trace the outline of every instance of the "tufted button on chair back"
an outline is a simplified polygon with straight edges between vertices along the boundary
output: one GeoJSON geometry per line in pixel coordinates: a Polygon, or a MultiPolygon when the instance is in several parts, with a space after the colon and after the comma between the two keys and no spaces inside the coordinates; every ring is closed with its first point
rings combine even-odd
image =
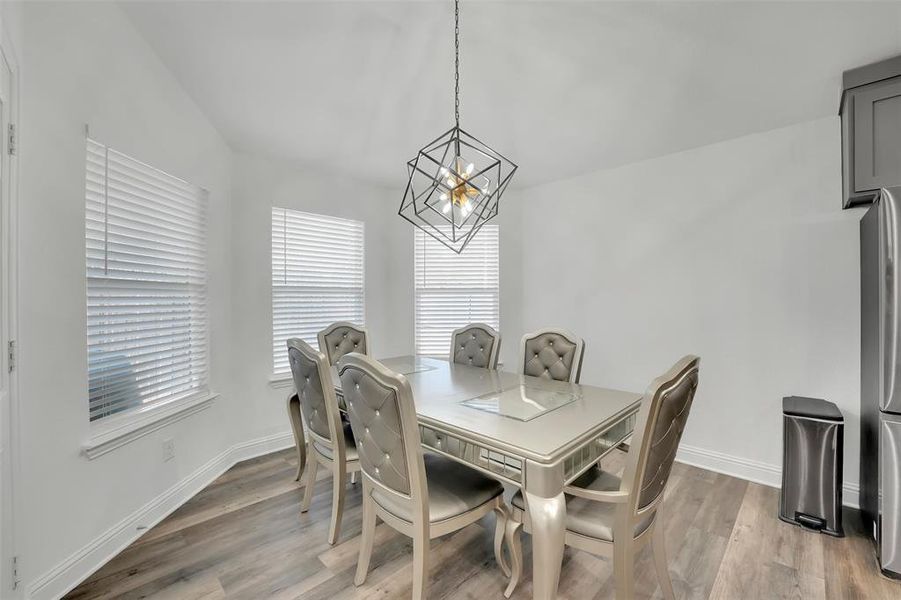
{"type": "Polygon", "coordinates": [[[450,361],[457,364],[492,369],[497,369],[498,356],[501,339],[500,334],[488,325],[480,323],[474,323],[456,330],[452,333],[451,340],[450,361]]]}
{"type": "Polygon", "coordinates": [[[372,483],[404,498],[420,502],[426,500],[424,467],[415,409],[409,384],[404,376],[394,373],[375,360],[360,354],[352,353],[344,356],[339,363],[341,386],[363,473],[372,483]]]}
{"type": "Polygon", "coordinates": [[[369,355],[367,329],[348,322],[336,322],[317,334],[320,350],[327,358],[330,365],[335,365],[342,356],[352,352],[369,355]]]}
{"type": "Polygon", "coordinates": [[[568,331],[557,329],[544,329],[525,335],[522,340],[522,362],[523,374],[538,377],[575,383],[579,382],[581,371],[581,365],[584,352],[584,341],[568,331]]]}
{"type": "Polygon", "coordinates": [[[638,418],[623,481],[629,483],[630,489],[638,492],[633,494],[636,514],[653,509],[662,497],[688,417],[698,384],[700,358],[690,355],[682,358],[666,373],[653,381],[646,392],[638,418]]]}
{"type": "Polygon", "coordinates": [[[333,408],[328,405],[327,394],[334,395],[334,387],[329,385],[327,392],[322,383],[322,377],[330,378],[324,356],[299,338],[292,338],[287,341],[289,362],[304,421],[309,430],[326,441],[333,441],[332,419],[340,417],[332,412],[337,412],[337,399],[333,408]]]}

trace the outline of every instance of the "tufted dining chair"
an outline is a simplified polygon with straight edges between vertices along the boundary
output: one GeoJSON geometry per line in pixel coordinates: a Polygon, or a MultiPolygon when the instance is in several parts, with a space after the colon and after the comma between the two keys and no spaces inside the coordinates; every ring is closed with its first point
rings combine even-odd
{"type": "Polygon", "coordinates": [[[317,334],[320,351],[326,355],[329,365],[336,365],[339,359],[347,353],[356,352],[369,355],[367,330],[352,323],[340,321],[332,324],[317,334]]]}
{"type": "MultiPolygon", "coordinates": [[[[666,558],[662,517],[664,492],[698,384],[700,358],[690,355],[682,358],[667,372],[654,380],[647,390],[642,402],[622,478],[603,471],[595,464],[565,488],[566,512],[565,544],[602,556],[612,556],[617,599],[626,600],[634,598],[634,559],[644,545],[651,542],[656,573],[664,598],[672,600],[674,595],[666,558]]],[[[513,574],[505,595],[509,598],[522,572],[522,559],[518,529],[524,523],[526,532],[530,527],[523,495],[520,490],[512,497],[513,517],[508,527],[513,529],[511,553],[513,574]]]]}
{"type": "Polygon", "coordinates": [[[299,481],[305,469],[307,474],[301,512],[309,511],[319,463],[330,469],[333,476],[333,496],[332,513],[328,541],[334,545],[340,532],[345,490],[345,474],[360,471],[360,463],[350,427],[341,420],[334,386],[331,382],[330,368],[324,355],[302,340],[294,338],[287,341],[289,361],[295,385],[295,392],[288,397],[288,411],[298,453],[299,463],[297,477],[299,481]],[[307,449],[304,423],[311,439],[307,449]]]}
{"type": "Polygon", "coordinates": [[[491,369],[497,369],[499,351],[501,340],[501,334],[488,325],[481,323],[473,323],[453,331],[451,337],[451,346],[449,358],[451,363],[491,369]]]}
{"type": "Polygon", "coordinates": [[[521,348],[522,357],[521,361],[523,374],[573,383],[579,383],[581,372],[581,366],[584,353],[584,341],[570,332],[562,329],[549,328],[526,334],[522,339],[521,348]]]}
{"type": "Polygon", "coordinates": [[[488,512],[496,511],[495,557],[506,576],[512,572],[501,551],[504,541],[510,542],[513,530],[506,526],[510,512],[503,499],[503,488],[500,482],[456,461],[437,455],[423,453],[412,392],[407,378],[389,370],[380,363],[364,355],[351,353],[339,360],[340,381],[362,468],[363,501],[362,534],[359,557],[354,583],[359,586],[365,582],[372,552],[377,518],[413,539],[413,599],[418,600],[426,597],[428,581],[430,540],[459,530],[477,521],[488,512]]]}

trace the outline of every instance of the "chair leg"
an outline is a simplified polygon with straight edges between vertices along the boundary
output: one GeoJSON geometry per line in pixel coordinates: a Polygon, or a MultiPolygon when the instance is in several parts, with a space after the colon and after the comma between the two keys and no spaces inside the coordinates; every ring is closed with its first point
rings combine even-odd
{"type": "Polygon", "coordinates": [[[306,447],[305,443],[297,447],[298,460],[298,464],[296,473],[295,480],[296,481],[300,482],[304,472],[307,461],[307,454],[306,447]]]}
{"type": "Polygon", "coordinates": [[[357,568],[354,580],[354,584],[358,586],[362,585],[365,581],[368,571],[373,547],[376,523],[376,517],[375,508],[364,483],[362,510],[362,526],[360,548],[357,568]]]}
{"type": "Polygon", "coordinates": [[[358,472],[355,471],[351,472],[350,481],[350,482],[352,485],[357,483],[357,473],[358,472]]]}
{"type": "Polygon", "coordinates": [[[509,517],[509,510],[502,504],[495,507],[494,511],[496,515],[496,526],[494,542],[494,551],[496,560],[506,578],[511,576],[511,569],[508,561],[507,561],[503,551],[503,545],[505,538],[505,534],[509,517]]]}
{"type": "Polygon", "coordinates": [[[427,591],[429,579],[429,549],[430,543],[427,525],[424,527],[414,527],[413,544],[413,575],[412,596],[413,600],[424,600],[427,596],[427,591]]]}
{"type": "Polygon", "coordinates": [[[521,531],[522,523],[511,518],[507,521],[505,533],[505,538],[510,552],[511,568],[510,580],[508,585],[504,592],[505,598],[510,598],[512,594],[519,582],[522,575],[523,565],[523,558],[521,544],[521,531]]]}
{"type": "Polygon", "coordinates": [[[303,500],[302,505],[301,512],[308,512],[312,500],[313,492],[315,485],[318,463],[312,451],[307,453],[307,465],[306,467],[307,475],[303,500]]]}
{"type": "Polygon", "coordinates": [[[613,563],[614,569],[615,591],[615,598],[618,600],[632,600],[634,596],[634,558],[631,545],[624,543],[618,543],[614,542],[613,563]]]}
{"type": "Polygon", "coordinates": [[[298,464],[295,479],[295,481],[300,481],[303,473],[306,460],[307,451],[299,400],[295,393],[288,397],[287,409],[294,437],[298,460],[298,464]]]}
{"type": "Polygon", "coordinates": [[[665,541],[663,524],[658,522],[654,526],[654,530],[652,533],[652,548],[655,567],[658,580],[663,597],[667,600],[674,600],[675,597],[671,579],[669,574],[665,548],[665,541]]]}
{"type": "Polygon", "coordinates": [[[335,462],[333,465],[333,488],[332,511],[328,542],[333,546],[336,542],[339,534],[343,511],[345,492],[345,467],[335,462]]]}

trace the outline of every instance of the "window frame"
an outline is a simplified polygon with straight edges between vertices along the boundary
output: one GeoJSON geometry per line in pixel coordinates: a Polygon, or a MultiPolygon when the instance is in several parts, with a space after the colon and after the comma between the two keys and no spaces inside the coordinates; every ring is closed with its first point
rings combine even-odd
{"type": "MultiPolygon", "coordinates": [[[[210,372],[209,231],[209,191],[86,136],[85,154],[85,263],[86,373],[88,387],[85,394],[90,438],[83,445],[84,454],[93,459],[151,431],[206,408],[219,395],[210,391],[210,372]],[[114,315],[118,305],[114,302],[91,303],[111,290],[152,289],[169,287],[177,296],[183,288],[188,318],[186,342],[173,335],[172,344],[187,343],[184,358],[174,357],[170,366],[165,361],[145,362],[144,367],[150,372],[166,373],[168,367],[189,373],[187,388],[146,401],[139,395],[140,403],[92,416],[97,409],[91,402],[91,372],[103,372],[92,364],[90,335],[123,336],[129,331],[115,332],[117,325],[99,320],[97,310],[114,315]],[[111,194],[111,181],[121,185],[127,169],[134,169],[139,176],[159,178],[160,184],[184,186],[190,192],[178,201],[199,202],[193,209],[195,232],[183,236],[199,248],[192,260],[169,268],[157,277],[140,277],[140,273],[150,273],[155,261],[166,261],[158,254],[161,243],[158,238],[167,234],[165,217],[173,201],[163,193],[149,197],[156,202],[141,207],[149,223],[164,233],[142,230],[147,242],[131,242],[130,253],[124,250],[129,243],[109,239],[122,226],[121,222],[111,226],[111,207],[122,211],[128,200],[111,194]],[[105,263],[121,261],[124,255],[136,265],[134,273],[118,267],[117,273],[98,276],[96,272],[99,255],[105,263]],[[95,170],[101,157],[102,175],[91,175],[92,159],[95,170]],[[176,278],[180,268],[186,276],[183,282],[176,278]],[[119,166],[111,168],[111,154],[119,166]],[[98,221],[97,207],[102,208],[102,217],[98,221]],[[104,245],[101,251],[96,246],[98,241],[104,245]]],[[[149,346],[148,338],[125,340],[122,352],[131,354],[149,346]]],[[[147,313],[135,317],[140,328],[147,333],[146,320],[158,315],[162,323],[172,316],[161,310],[147,317],[147,313]]],[[[108,341],[92,345],[98,348],[115,343],[108,341]]],[[[148,188],[136,187],[137,191],[149,194],[148,188]]],[[[163,375],[153,375],[159,384],[163,375]]]]}
{"type": "MultiPolygon", "coordinates": [[[[351,309],[352,315],[347,312],[332,315],[322,321],[321,327],[315,327],[316,331],[309,330],[307,336],[293,333],[289,337],[300,337],[318,349],[317,333],[335,321],[349,321],[365,329],[366,323],[366,223],[362,220],[272,205],[270,213],[270,268],[270,336],[271,346],[269,383],[274,387],[287,387],[294,384],[287,360],[286,338],[277,335],[276,324],[276,303],[277,287],[294,288],[296,294],[312,293],[319,289],[327,289],[334,294],[343,289],[356,290],[345,297],[351,298],[353,303],[357,297],[360,303],[351,309]],[[293,218],[298,227],[315,227],[318,220],[320,225],[326,222],[336,230],[344,228],[353,231],[359,242],[359,247],[352,250],[350,254],[358,254],[359,263],[348,266],[346,272],[358,274],[360,287],[324,286],[293,284],[277,284],[276,277],[277,267],[287,279],[289,258],[286,246],[283,255],[283,265],[276,267],[276,219],[278,211],[282,213],[285,221],[285,228],[281,234],[286,245],[292,242],[296,245],[309,244],[296,235],[292,238],[287,230],[287,219],[293,218]],[[283,357],[284,361],[279,362],[279,356],[283,357]],[[306,219],[306,225],[301,224],[306,219]]],[[[346,244],[346,240],[336,238],[329,241],[319,241],[323,247],[340,242],[346,244]]],[[[335,232],[327,232],[336,236],[335,232]]]]}
{"type": "MultiPolygon", "coordinates": [[[[500,273],[500,238],[499,223],[487,223],[475,236],[468,246],[459,255],[420,229],[415,229],[413,239],[414,250],[413,257],[413,320],[414,338],[413,353],[418,355],[441,358],[448,358],[452,332],[456,329],[475,322],[482,322],[500,331],[501,318],[500,291],[501,278],[500,273]],[[439,252],[446,251],[447,255],[443,257],[451,261],[466,254],[467,250],[475,249],[479,240],[484,241],[484,234],[494,231],[494,246],[496,250],[496,265],[494,271],[496,275],[496,284],[493,288],[485,287],[462,287],[451,284],[443,287],[420,285],[420,260],[418,256],[422,244],[433,245],[428,252],[439,252]],[[457,293],[471,297],[477,294],[493,294],[494,305],[496,309],[495,320],[487,319],[481,314],[448,328],[446,339],[433,342],[433,348],[421,343],[420,326],[422,308],[420,304],[421,295],[428,292],[439,293],[443,288],[447,294],[457,293]]],[[[428,255],[421,260],[427,261],[428,255]]]]}

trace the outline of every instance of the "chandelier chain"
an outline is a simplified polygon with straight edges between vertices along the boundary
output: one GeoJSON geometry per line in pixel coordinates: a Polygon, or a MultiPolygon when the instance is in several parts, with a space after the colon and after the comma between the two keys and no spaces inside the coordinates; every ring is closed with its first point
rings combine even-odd
{"type": "Polygon", "coordinates": [[[459,113],[459,108],[460,104],[459,95],[459,72],[460,68],[459,49],[460,45],[459,38],[459,0],[455,0],[455,30],[454,34],[455,40],[455,122],[458,129],[460,120],[459,113]]]}

